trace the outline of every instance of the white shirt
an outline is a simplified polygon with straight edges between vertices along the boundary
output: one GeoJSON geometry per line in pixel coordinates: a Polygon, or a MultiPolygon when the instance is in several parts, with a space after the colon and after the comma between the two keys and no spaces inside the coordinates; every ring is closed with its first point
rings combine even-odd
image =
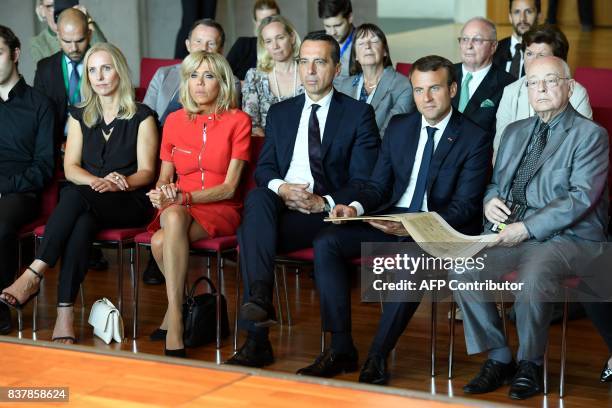
{"type": "Polygon", "coordinates": [[[491,68],[492,64],[491,64],[477,71],[473,72],[467,70],[464,64],[462,64],[462,85],[466,78],[467,72],[471,72],[472,78],[468,85],[469,91],[469,98],[471,99],[473,95],[491,68]]]}
{"type": "MultiPolygon", "coordinates": [[[[511,37],[510,49],[511,55],[513,58],[516,52],[516,45],[522,43],[522,37],[521,39],[517,39],[513,34],[511,37]]],[[[521,77],[524,61],[524,54],[521,50],[521,56],[519,68],[519,77],[521,77]]],[[[505,69],[509,74],[512,61],[507,61],[505,69]]]]}
{"type": "MultiPolygon", "coordinates": [[[[313,192],[314,179],[311,173],[308,146],[308,127],[312,106],[314,103],[320,106],[316,112],[321,132],[321,141],[323,141],[326,121],[330,105],[334,90],[332,89],[330,92],[317,102],[313,101],[305,92],[305,101],[301,115],[294,147],[292,158],[286,175],[284,179],[274,179],[269,181],[268,188],[278,194],[279,187],[286,183],[304,184],[309,183],[308,191],[313,192]]],[[[324,196],[333,208],[335,204],[331,196],[324,196]]]]}
{"type": "MultiPolygon", "coordinates": [[[[453,110],[451,108],[450,112],[439,122],[434,126],[430,125],[422,115],[420,134],[416,152],[415,153],[414,162],[411,171],[408,185],[404,193],[394,205],[396,207],[409,207],[413,197],[417,182],[422,160],[423,153],[428,139],[427,127],[434,127],[438,129],[434,135],[434,152],[438,145],[452,115],[453,110]]],[[[357,216],[363,215],[364,211],[362,205],[358,202],[354,201],[350,205],[357,209],[357,216]]],[[[427,192],[425,192],[421,211],[428,211],[427,202],[427,192]]]]}

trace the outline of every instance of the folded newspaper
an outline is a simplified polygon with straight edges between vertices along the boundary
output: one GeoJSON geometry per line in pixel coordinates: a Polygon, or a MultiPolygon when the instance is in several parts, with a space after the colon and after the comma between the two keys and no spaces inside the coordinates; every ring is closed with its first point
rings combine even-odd
{"type": "Polygon", "coordinates": [[[432,256],[443,258],[471,258],[496,240],[497,234],[471,236],[460,233],[454,229],[436,212],[421,212],[419,213],[412,213],[366,216],[330,218],[324,218],[325,222],[350,221],[386,221],[401,222],[407,232],[404,236],[409,236],[426,252],[432,256]]]}

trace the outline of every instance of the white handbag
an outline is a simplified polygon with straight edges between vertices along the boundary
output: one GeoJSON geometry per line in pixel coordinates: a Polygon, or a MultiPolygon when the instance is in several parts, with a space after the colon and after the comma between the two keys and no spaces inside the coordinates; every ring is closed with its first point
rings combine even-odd
{"type": "Polygon", "coordinates": [[[106,297],[95,302],[92,307],[88,321],[88,323],[94,328],[94,334],[103,340],[107,345],[113,340],[120,343],[122,342],[124,335],[124,327],[122,317],[117,309],[106,297]]]}

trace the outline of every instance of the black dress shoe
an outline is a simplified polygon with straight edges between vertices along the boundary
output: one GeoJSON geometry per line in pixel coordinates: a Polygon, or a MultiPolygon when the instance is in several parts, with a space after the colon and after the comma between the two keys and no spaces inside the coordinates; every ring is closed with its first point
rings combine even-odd
{"type": "Polygon", "coordinates": [[[512,380],[509,392],[509,397],[513,399],[522,400],[538,394],[543,391],[543,367],[531,362],[523,360],[519,362],[517,373],[512,380]]]}
{"type": "Polygon", "coordinates": [[[260,368],[273,363],[274,361],[273,353],[271,344],[269,340],[261,341],[257,341],[249,337],[248,336],[243,346],[230,358],[223,364],[236,365],[260,368]]]}
{"type": "Polygon", "coordinates": [[[372,384],[379,385],[384,385],[388,384],[389,378],[389,374],[387,370],[386,363],[385,359],[379,355],[370,355],[367,359],[361,370],[359,378],[359,382],[372,384]]]}
{"type": "Polygon", "coordinates": [[[603,382],[612,382],[612,369],[608,365],[608,361],[606,361],[606,362],[600,376],[600,381],[603,382]]]}
{"type": "Polygon", "coordinates": [[[151,255],[148,263],[143,273],[143,277],[142,278],[144,283],[150,285],[159,285],[165,283],[165,279],[152,255],[151,255]]]}
{"type": "Polygon", "coordinates": [[[8,306],[0,302],[0,335],[6,335],[10,333],[12,329],[12,325],[11,316],[10,310],[8,306]]]}
{"type": "Polygon", "coordinates": [[[164,330],[160,328],[156,328],[149,336],[150,341],[162,341],[166,339],[167,330],[164,330]]]}
{"type": "Polygon", "coordinates": [[[318,356],[314,363],[297,371],[296,375],[305,375],[328,378],[333,377],[339,374],[353,372],[358,370],[358,355],[357,350],[353,349],[350,353],[342,354],[336,352],[332,349],[328,349],[318,356]]]}
{"type": "Polygon", "coordinates": [[[502,363],[492,359],[488,359],[482,367],[478,375],[462,388],[464,392],[470,394],[478,394],[487,393],[495,390],[503,385],[508,384],[511,380],[516,372],[516,365],[513,361],[507,364],[502,363]]]}
{"type": "Polygon", "coordinates": [[[180,348],[182,349],[178,349],[172,350],[164,349],[164,353],[165,355],[170,357],[185,358],[187,357],[185,348],[180,348]]]}

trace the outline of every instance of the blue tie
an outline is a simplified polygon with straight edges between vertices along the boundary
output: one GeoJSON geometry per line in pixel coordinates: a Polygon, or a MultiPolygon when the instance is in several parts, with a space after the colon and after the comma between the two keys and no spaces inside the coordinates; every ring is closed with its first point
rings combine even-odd
{"type": "Polygon", "coordinates": [[[79,103],[81,98],[80,96],[79,85],[80,77],[78,72],[77,67],[79,63],[71,60],[72,70],[69,80],[68,98],[72,106],[79,103]]]}
{"type": "Polygon", "coordinates": [[[426,126],[428,138],[423,153],[417,180],[416,185],[409,209],[409,212],[416,212],[420,211],[423,204],[424,196],[426,191],[429,168],[434,150],[434,135],[438,128],[426,126]]]}

